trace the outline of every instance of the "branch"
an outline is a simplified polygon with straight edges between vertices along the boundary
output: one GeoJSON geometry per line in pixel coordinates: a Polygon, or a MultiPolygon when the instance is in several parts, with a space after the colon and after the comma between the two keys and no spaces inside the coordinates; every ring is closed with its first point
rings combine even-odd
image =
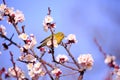
{"type": "Polygon", "coordinates": [[[80,72],[80,74],[78,78],[78,80],[82,80],[83,78],[84,73],[86,70],[84,68],[84,70],[80,72]]]}
{"type": "Polygon", "coordinates": [[[52,53],[51,51],[52,55],[53,62],[57,61],[55,60],[54,51],[54,41],[53,43],[54,39],[54,33],[51,27],[49,27],[50,30],[52,35],[51,43],[52,41],[51,49],[52,53]]]}
{"type": "Polygon", "coordinates": [[[55,61],[55,63],[60,64],[60,65],[70,69],[73,70],[80,72],[83,70],[81,69],[77,69],[67,65],[63,64],[59,62],[55,61]]]}
{"type": "Polygon", "coordinates": [[[59,64],[61,65],[72,70],[74,70],[79,72],[83,71],[81,69],[77,69],[70,66],[63,64],[59,64]]]}

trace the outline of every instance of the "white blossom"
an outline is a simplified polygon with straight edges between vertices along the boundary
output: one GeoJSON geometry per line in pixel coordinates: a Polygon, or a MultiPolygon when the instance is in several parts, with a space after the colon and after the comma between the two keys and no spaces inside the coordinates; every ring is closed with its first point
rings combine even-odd
{"type": "Polygon", "coordinates": [[[27,50],[30,49],[30,45],[29,44],[25,44],[23,47],[27,50]]]}
{"type": "Polygon", "coordinates": [[[7,34],[5,26],[1,25],[0,26],[0,33],[5,36],[7,34]]]}
{"type": "Polygon", "coordinates": [[[53,22],[53,18],[49,15],[47,15],[44,20],[45,23],[49,23],[53,22]]]}
{"type": "Polygon", "coordinates": [[[33,67],[33,63],[28,63],[27,66],[28,70],[31,70],[33,67]]]}
{"type": "Polygon", "coordinates": [[[59,75],[63,73],[62,72],[59,68],[56,68],[50,72],[56,76],[61,76],[59,75]]]}
{"type": "Polygon", "coordinates": [[[24,50],[24,48],[22,47],[20,47],[20,52],[23,52],[24,50]]]}
{"type": "Polygon", "coordinates": [[[115,69],[117,68],[114,68],[115,80],[120,80],[120,69],[119,68],[115,69]]]}
{"type": "Polygon", "coordinates": [[[90,54],[81,54],[78,58],[78,62],[83,69],[91,69],[93,65],[94,60],[93,59],[92,55],[90,54]]]}
{"type": "Polygon", "coordinates": [[[19,35],[19,39],[20,38],[23,40],[27,40],[28,39],[28,35],[24,33],[22,33],[19,35]]]}
{"type": "Polygon", "coordinates": [[[26,61],[35,62],[36,60],[36,59],[32,54],[28,54],[24,56],[24,60],[26,61]]]}
{"type": "Polygon", "coordinates": [[[71,43],[76,43],[77,41],[76,36],[73,34],[69,34],[66,39],[71,43]]]}
{"type": "Polygon", "coordinates": [[[31,40],[30,44],[30,48],[34,47],[37,43],[35,36],[32,34],[30,36],[31,40]]]}
{"type": "Polygon", "coordinates": [[[5,8],[6,10],[6,5],[5,4],[1,4],[0,7],[0,12],[4,12],[5,8]]]}
{"type": "Polygon", "coordinates": [[[34,66],[35,68],[39,68],[41,65],[41,63],[39,62],[35,63],[34,66]]]}
{"type": "Polygon", "coordinates": [[[48,23],[43,22],[44,31],[47,32],[48,31],[48,27],[50,27],[46,24],[48,23]]]}
{"type": "Polygon", "coordinates": [[[1,4],[0,7],[0,20],[3,20],[4,12],[5,14],[6,5],[5,4],[1,4]]]}
{"type": "Polygon", "coordinates": [[[32,71],[34,70],[30,70],[28,73],[28,74],[31,78],[35,76],[34,72],[32,71]]]}
{"type": "Polygon", "coordinates": [[[25,41],[25,43],[23,47],[24,48],[19,49],[23,52],[25,47],[26,50],[33,48],[37,43],[35,36],[32,34],[29,36],[27,34],[23,33],[19,35],[19,39],[20,38],[25,41]]]}
{"type": "Polygon", "coordinates": [[[24,15],[21,11],[17,10],[15,13],[15,18],[14,16],[15,23],[19,22],[23,22],[25,20],[24,15]]]}
{"type": "Polygon", "coordinates": [[[107,65],[108,64],[110,63],[116,59],[115,56],[113,56],[107,55],[104,61],[107,65]]]}
{"type": "Polygon", "coordinates": [[[34,64],[33,70],[35,74],[37,74],[41,73],[42,69],[41,67],[41,63],[39,62],[38,62],[34,64]]]}
{"type": "Polygon", "coordinates": [[[23,56],[19,56],[19,60],[22,60],[20,61],[24,60],[25,57],[23,56]]]}
{"type": "Polygon", "coordinates": [[[11,16],[15,16],[15,12],[13,7],[11,8],[6,8],[5,13],[7,16],[9,14],[11,16]]]}
{"type": "Polygon", "coordinates": [[[68,61],[68,57],[67,56],[63,54],[59,54],[56,58],[56,61],[62,63],[67,62],[68,61]]]}
{"type": "Polygon", "coordinates": [[[47,15],[44,20],[43,23],[44,31],[46,31],[47,32],[49,28],[55,28],[55,23],[51,23],[53,22],[53,18],[49,15],[47,15]]]}
{"type": "Polygon", "coordinates": [[[3,14],[0,13],[0,20],[1,20],[5,19],[3,18],[3,14]]]}

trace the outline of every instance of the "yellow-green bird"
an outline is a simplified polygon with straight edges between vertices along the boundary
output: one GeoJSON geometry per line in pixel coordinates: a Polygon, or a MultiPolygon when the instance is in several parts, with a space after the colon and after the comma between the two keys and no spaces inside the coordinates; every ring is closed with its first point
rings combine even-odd
{"type": "MultiPolygon", "coordinates": [[[[60,32],[59,32],[55,34],[53,34],[54,38],[57,42],[57,44],[60,44],[64,37],[64,33],[60,32]]],[[[46,38],[42,41],[40,43],[42,44],[36,48],[40,49],[42,47],[47,46],[47,42],[51,40],[52,39],[52,35],[50,35],[50,36],[46,38]]]]}

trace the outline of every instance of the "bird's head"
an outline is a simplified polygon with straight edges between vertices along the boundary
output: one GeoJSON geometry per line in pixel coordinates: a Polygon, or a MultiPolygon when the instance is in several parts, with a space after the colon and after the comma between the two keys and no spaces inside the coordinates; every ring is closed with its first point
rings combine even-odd
{"type": "Polygon", "coordinates": [[[62,40],[65,36],[63,32],[59,32],[55,34],[57,34],[57,36],[59,36],[62,40]]]}
{"type": "Polygon", "coordinates": [[[60,32],[59,32],[55,34],[55,36],[57,40],[58,44],[61,43],[61,42],[65,36],[64,37],[64,33],[60,32]]]}

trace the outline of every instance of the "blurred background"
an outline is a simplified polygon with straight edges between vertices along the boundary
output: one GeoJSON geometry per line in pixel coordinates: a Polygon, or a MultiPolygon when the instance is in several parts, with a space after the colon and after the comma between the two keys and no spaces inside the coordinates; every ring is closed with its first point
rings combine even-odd
{"type": "MultiPolygon", "coordinates": [[[[39,42],[49,35],[50,35],[50,32],[44,32],[42,23],[43,23],[44,18],[47,14],[49,6],[52,10],[51,15],[56,23],[56,27],[55,31],[57,32],[62,31],[66,36],[69,34],[75,34],[78,41],[79,42],[73,45],[72,44],[71,51],[72,52],[76,59],[80,54],[84,54],[89,53],[93,55],[94,61],[94,65],[92,69],[93,70],[87,70],[84,76],[83,80],[104,80],[109,70],[108,66],[104,63],[104,58],[102,54],[100,52],[94,41],[94,38],[96,38],[103,49],[107,54],[111,54],[116,56],[117,60],[116,60],[119,65],[120,61],[120,30],[120,0],[30,0],[6,0],[7,5],[10,7],[14,7],[15,10],[19,10],[22,11],[25,17],[25,21],[23,23],[19,23],[19,26],[25,25],[25,31],[28,35],[29,34],[33,33],[36,37],[38,42],[37,47],[39,44],[39,42]]],[[[4,42],[4,39],[0,38],[0,50],[2,53],[0,56],[0,68],[5,67],[6,69],[12,66],[12,64],[10,61],[9,49],[8,51],[4,51],[1,44],[4,42]]],[[[19,40],[19,39],[12,25],[8,25],[6,20],[2,21],[0,21],[0,26],[1,24],[5,26],[7,30],[7,36],[11,37],[13,32],[15,35],[13,39],[15,41],[20,44],[23,42],[19,40]]],[[[17,49],[14,45],[10,47],[11,50],[14,54],[15,59],[19,58],[20,53],[19,49],[17,49]]],[[[56,51],[56,55],[59,54],[66,54],[66,51],[61,47],[54,50],[56,51]]],[[[69,78],[69,80],[77,80],[77,75],[73,76],[66,76],[61,78],[61,80],[65,80],[69,78]]],[[[25,65],[24,64],[24,63],[17,62],[18,66],[20,66],[26,73],[27,75],[27,70],[25,65]]],[[[46,59],[48,62],[50,58],[50,55],[46,55],[46,59]]],[[[36,50],[36,53],[39,54],[39,50],[36,50]]],[[[45,80],[50,80],[50,79],[46,77],[45,80]]],[[[2,3],[2,0],[0,0],[0,3],[2,3]]],[[[65,72],[65,71],[66,70],[62,71],[65,72]]]]}

